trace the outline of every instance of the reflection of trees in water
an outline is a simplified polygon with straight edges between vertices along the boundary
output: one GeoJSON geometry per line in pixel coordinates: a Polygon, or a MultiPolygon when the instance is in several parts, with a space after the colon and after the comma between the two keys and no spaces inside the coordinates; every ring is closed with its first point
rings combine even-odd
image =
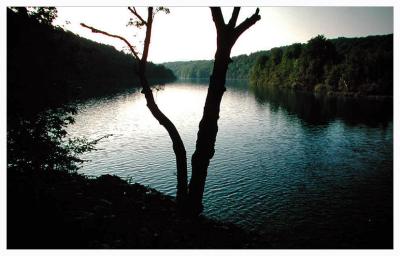
{"type": "MultiPolygon", "coordinates": [[[[226,82],[226,86],[229,87],[229,90],[248,90],[249,84],[247,80],[245,79],[233,79],[231,80],[227,79],[226,82]]],[[[208,78],[193,78],[189,79],[180,79],[172,82],[172,84],[188,84],[188,83],[192,84],[208,86],[209,80],[208,78]]]]}
{"type": "Polygon", "coordinates": [[[347,125],[365,124],[371,126],[381,126],[386,127],[393,118],[393,99],[377,99],[341,97],[330,97],[322,95],[315,95],[311,93],[268,87],[259,88],[249,87],[254,94],[257,101],[262,104],[268,103],[271,111],[275,112],[282,108],[288,112],[295,114],[307,123],[318,125],[325,124],[334,119],[342,119],[347,125]]]}

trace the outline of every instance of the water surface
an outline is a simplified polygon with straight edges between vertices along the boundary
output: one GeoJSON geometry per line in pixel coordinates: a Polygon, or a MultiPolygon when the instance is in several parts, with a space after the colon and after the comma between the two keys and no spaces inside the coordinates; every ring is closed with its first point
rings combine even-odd
{"type": "MultiPolygon", "coordinates": [[[[287,91],[248,89],[246,82],[230,81],[222,101],[215,155],[210,164],[204,196],[204,214],[217,219],[232,222],[270,237],[273,244],[279,247],[366,247],[390,247],[392,243],[393,131],[391,102],[318,97],[309,94],[287,91]]],[[[90,160],[80,171],[89,175],[115,174],[154,188],[169,195],[175,196],[176,179],[174,155],[171,142],[167,133],[150,114],[143,95],[133,89],[119,94],[90,100],[80,104],[76,123],[68,129],[72,136],[85,136],[93,139],[109,134],[114,135],[98,143],[100,150],[86,154],[84,158],[90,160]]],[[[180,132],[187,149],[190,169],[190,158],[194,150],[198,124],[201,117],[207,89],[207,83],[182,81],[167,85],[154,91],[157,104],[175,124],[180,132]]]]}

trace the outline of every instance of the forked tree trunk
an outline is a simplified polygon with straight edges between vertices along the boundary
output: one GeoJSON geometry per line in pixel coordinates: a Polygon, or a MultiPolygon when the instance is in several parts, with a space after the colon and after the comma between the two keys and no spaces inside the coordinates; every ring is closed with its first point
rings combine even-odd
{"type": "Polygon", "coordinates": [[[173,149],[176,157],[177,171],[177,199],[179,206],[184,206],[186,212],[192,215],[198,215],[202,210],[202,201],[207,173],[208,166],[215,151],[215,142],[218,129],[217,121],[218,121],[222,97],[226,89],[225,86],[226,75],[229,63],[231,62],[230,55],[232,47],[241,34],[260,19],[258,7],[254,14],[236,27],[236,24],[240,9],[238,6],[234,8],[232,15],[228,24],[225,24],[220,7],[211,7],[212,16],[217,30],[217,48],[213,70],[210,80],[209,87],[203,112],[203,116],[200,122],[196,145],[196,149],[192,157],[192,176],[188,191],[187,186],[187,163],[185,147],[179,134],[175,126],[160,110],[154,100],[151,88],[145,75],[152,28],[153,16],[153,7],[148,7],[148,16],[146,21],[137,13],[135,7],[127,8],[141,21],[140,26],[146,25],[146,36],[144,42],[144,47],[141,59],[134,47],[123,37],[105,32],[81,23],[82,26],[90,29],[95,33],[99,33],[122,40],[127,44],[135,58],[139,61],[138,74],[142,88],[142,92],[145,96],[148,107],[152,114],[167,131],[173,143],[173,149]]]}
{"type": "Polygon", "coordinates": [[[192,174],[189,189],[189,212],[194,215],[200,214],[203,208],[202,201],[209,163],[215,152],[215,143],[218,130],[218,122],[220,110],[220,106],[223,95],[226,90],[225,85],[228,66],[231,61],[230,54],[233,46],[240,35],[260,19],[258,7],[256,13],[236,27],[236,22],[241,8],[235,6],[229,24],[225,24],[220,8],[216,7],[210,7],[217,32],[217,47],[213,69],[210,79],[208,91],[201,121],[200,121],[196,144],[196,149],[192,157],[192,174]]]}

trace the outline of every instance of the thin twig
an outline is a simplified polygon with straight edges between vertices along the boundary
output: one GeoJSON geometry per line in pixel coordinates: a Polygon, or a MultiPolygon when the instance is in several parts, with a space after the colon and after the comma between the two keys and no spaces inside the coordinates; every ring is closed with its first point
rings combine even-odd
{"type": "Polygon", "coordinates": [[[126,43],[137,60],[141,60],[140,59],[138,55],[137,51],[136,51],[134,46],[130,44],[128,40],[121,36],[112,34],[109,33],[95,28],[87,25],[83,23],[80,23],[80,25],[91,30],[94,33],[100,33],[110,37],[116,38],[121,40],[125,42],[126,43]]]}
{"type": "Polygon", "coordinates": [[[147,22],[140,16],[138,12],[137,12],[135,7],[128,7],[129,11],[133,14],[139,19],[142,24],[147,25],[147,22]]]}

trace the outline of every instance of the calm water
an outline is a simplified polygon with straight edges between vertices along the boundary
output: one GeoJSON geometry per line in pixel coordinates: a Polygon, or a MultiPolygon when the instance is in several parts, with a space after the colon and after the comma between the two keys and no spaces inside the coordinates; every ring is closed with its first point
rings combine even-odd
{"type": "MultiPolygon", "coordinates": [[[[227,83],[228,89],[223,98],[221,109],[215,155],[210,164],[204,196],[205,215],[218,219],[233,222],[251,230],[255,230],[269,237],[275,246],[304,247],[328,247],[391,246],[392,233],[393,145],[392,104],[384,102],[319,98],[312,95],[285,91],[259,90],[249,90],[245,82],[236,82],[227,83]]],[[[144,96],[133,90],[102,99],[93,99],[80,104],[76,122],[68,131],[74,136],[84,136],[94,139],[107,134],[114,134],[98,144],[100,150],[84,155],[90,161],[80,171],[89,175],[115,174],[154,188],[174,197],[176,184],[175,163],[171,142],[166,132],[151,115],[146,106],[144,96]]],[[[169,84],[154,93],[160,107],[175,124],[180,132],[187,149],[189,161],[194,149],[198,124],[201,117],[208,85],[201,82],[179,82],[169,84]]]]}

